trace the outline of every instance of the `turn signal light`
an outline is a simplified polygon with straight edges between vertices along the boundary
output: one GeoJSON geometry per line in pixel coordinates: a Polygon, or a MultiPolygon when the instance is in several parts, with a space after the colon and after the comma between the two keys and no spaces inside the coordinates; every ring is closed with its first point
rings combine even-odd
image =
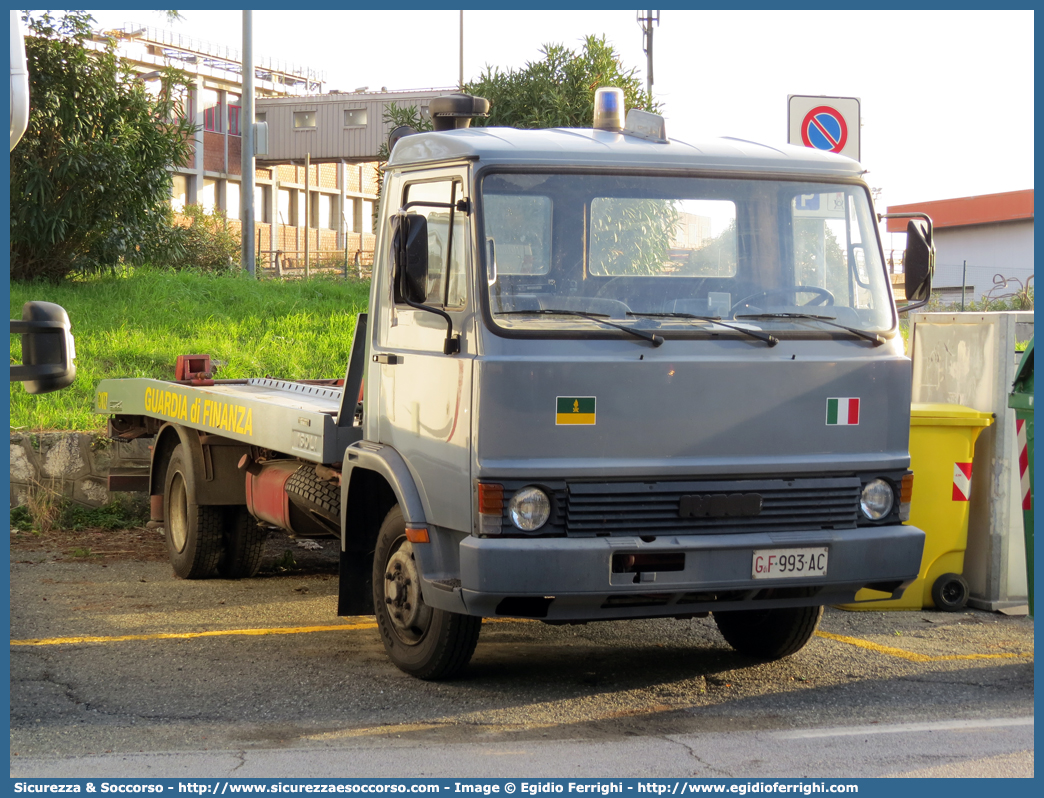
{"type": "Polygon", "coordinates": [[[902,478],[900,496],[900,508],[899,513],[900,521],[905,522],[909,520],[910,516],[913,491],[914,478],[914,474],[907,474],[902,478]]]}
{"type": "Polygon", "coordinates": [[[496,535],[501,533],[501,529],[504,507],[504,490],[503,485],[495,483],[483,483],[479,482],[478,490],[479,533],[483,535],[496,535]]]}
{"type": "Polygon", "coordinates": [[[413,528],[407,527],[405,530],[405,534],[408,541],[412,543],[429,543],[430,541],[428,530],[426,527],[418,528],[413,528]]]}

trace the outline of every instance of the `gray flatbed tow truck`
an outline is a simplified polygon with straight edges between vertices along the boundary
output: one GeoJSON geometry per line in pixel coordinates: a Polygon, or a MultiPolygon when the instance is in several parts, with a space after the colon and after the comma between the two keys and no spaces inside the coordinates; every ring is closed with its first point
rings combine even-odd
{"type": "MultiPolygon", "coordinates": [[[[868,188],[858,162],[813,150],[722,139],[692,145],[667,139],[661,117],[633,110],[623,120],[619,90],[597,91],[593,129],[523,130],[468,127],[489,106],[481,99],[456,94],[431,102],[435,132],[395,131],[385,177],[368,316],[360,316],[344,380],[213,380],[206,360],[184,359],[175,380],[103,380],[95,409],[108,415],[113,436],[153,438],[150,473],[113,476],[113,487],[148,490],[177,575],[188,578],[251,576],[257,569],[267,524],[308,535],[326,533],[341,537],[339,615],[374,613],[389,657],[401,670],[428,679],[452,676],[471,660],[483,617],[521,617],[556,623],[712,614],[725,639],[740,652],[769,660],[795,653],[811,638],[825,604],[851,602],[864,587],[876,598],[899,595],[918,574],[924,534],[906,523],[913,484],[908,449],[911,378],[868,188]]],[[[931,226],[910,220],[906,264],[908,300],[926,302],[932,273],[931,226]]]]}

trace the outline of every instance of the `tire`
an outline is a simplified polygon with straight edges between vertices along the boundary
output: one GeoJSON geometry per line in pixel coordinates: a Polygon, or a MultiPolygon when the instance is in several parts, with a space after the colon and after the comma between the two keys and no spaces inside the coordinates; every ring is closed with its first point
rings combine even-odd
{"type": "Polygon", "coordinates": [[[336,530],[340,528],[341,489],[339,485],[317,478],[313,465],[305,465],[300,468],[287,480],[285,489],[290,499],[297,507],[326,522],[336,530]]]}
{"type": "Polygon", "coordinates": [[[736,651],[758,659],[775,660],[797,653],[813,636],[823,612],[823,606],[783,608],[713,612],[717,627],[724,638],[736,651]]]}
{"type": "Polygon", "coordinates": [[[164,486],[164,529],[167,548],[171,563],[177,576],[187,579],[200,579],[215,576],[224,549],[222,533],[225,525],[225,507],[198,505],[190,502],[195,480],[188,454],[180,443],[174,450],[168,464],[164,486]]]}
{"type": "Polygon", "coordinates": [[[960,574],[948,573],[939,577],[934,583],[931,590],[932,601],[937,609],[947,612],[958,612],[966,606],[969,596],[970,589],[966,580],[960,574]]]}
{"type": "Polygon", "coordinates": [[[224,551],[217,568],[219,576],[228,579],[239,579],[254,577],[260,569],[267,532],[250,514],[245,506],[226,507],[226,523],[224,537],[224,551]]]}
{"type": "Polygon", "coordinates": [[[438,680],[452,677],[461,671],[471,659],[481,630],[481,618],[453,613],[429,607],[421,598],[419,572],[416,566],[412,546],[405,536],[405,522],[400,508],[396,506],[387,514],[378,534],[373,567],[373,589],[375,613],[381,638],[389,657],[398,669],[423,680],[438,680]]]}

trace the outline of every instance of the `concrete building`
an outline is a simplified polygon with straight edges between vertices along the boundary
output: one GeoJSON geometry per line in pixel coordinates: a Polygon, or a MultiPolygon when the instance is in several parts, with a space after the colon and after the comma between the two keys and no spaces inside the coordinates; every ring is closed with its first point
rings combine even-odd
{"type": "MultiPolygon", "coordinates": [[[[967,303],[989,294],[995,299],[1016,292],[1030,283],[1034,266],[1034,190],[1028,190],[889,206],[887,213],[922,211],[933,219],[936,248],[936,273],[932,293],[947,304],[960,301],[963,284],[967,303]]],[[[887,226],[888,233],[905,233],[906,219],[888,219],[887,226]]],[[[901,253],[895,252],[894,259],[901,260],[901,253]]]]}
{"type": "MultiPolygon", "coordinates": [[[[326,79],[324,72],[261,55],[255,67],[255,111],[258,121],[268,121],[282,154],[277,158],[272,147],[266,160],[258,159],[255,177],[255,237],[263,262],[272,265],[278,252],[282,265],[301,264],[307,249],[311,263],[348,260],[370,266],[375,239],[372,224],[378,191],[377,148],[385,135],[383,112],[385,98],[432,97],[447,91],[323,93],[326,79]],[[317,129],[301,125],[297,107],[314,109],[339,108],[344,136],[329,141],[329,148],[312,153],[317,129]],[[290,125],[285,136],[281,124],[284,108],[290,125]],[[304,167],[311,152],[310,167],[304,167]]],[[[242,65],[239,50],[149,26],[129,22],[123,29],[98,32],[89,46],[100,49],[115,40],[118,54],[154,92],[159,90],[161,69],[174,66],[190,75],[190,87],[180,100],[184,113],[194,121],[197,129],[189,161],[173,169],[172,206],[178,211],[191,204],[225,212],[230,228],[238,229],[241,212],[241,176],[242,132],[249,129],[247,120],[241,119],[242,65]]]]}

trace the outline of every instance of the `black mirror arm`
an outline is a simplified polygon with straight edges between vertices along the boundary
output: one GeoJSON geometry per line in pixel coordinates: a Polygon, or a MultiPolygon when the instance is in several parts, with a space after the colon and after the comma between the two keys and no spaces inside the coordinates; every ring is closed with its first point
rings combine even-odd
{"type": "Polygon", "coordinates": [[[451,317],[443,310],[412,301],[407,295],[404,284],[405,282],[404,275],[400,273],[400,292],[402,301],[409,306],[416,309],[428,312],[441,316],[447,322],[447,335],[444,345],[444,354],[449,355],[460,353],[460,335],[453,335],[453,326],[451,317]]]}
{"type": "Polygon", "coordinates": [[[928,298],[920,301],[905,305],[896,308],[897,314],[902,314],[911,312],[927,305],[929,301],[928,298]]]}
{"type": "MultiPolygon", "coordinates": [[[[405,287],[405,273],[400,273],[399,278],[400,282],[399,289],[403,302],[411,307],[438,315],[445,319],[447,326],[447,336],[444,343],[444,354],[450,355],[459,353],[461,348],[460,335],[453,335],[453,326],[451,317],[443,310],[412,301],[408,296],[405,287]]],[[[400,209],[398,213],[403,215],[412,207],[421,206],[425,207],[444,208],[450,210],[450,224],[448,233],[449,237],[447,248],[450,257],[452,252],[453,216],[454,211],[470,212],[470,204],[465,199],[458,202],[445,203],[422,200],[406,202],[400,209]]],[[[446,292],[448,293],[449,278],[447,266],[446,292]]],[[[454,184],[451,199],[455,199],[456,184],[454,184]]]]}
{"type": "Polygon", "coordinates": [[[927,227],[927,233],[926,238],[929,242],[933,240],[933,222],[928,214],[921,212],[911,212],[907,213],[878,213],[877,216],[879,222],[885,219],[894,218],[903,218],[910,219],[915,218],[925,220],[927,227]]]}

